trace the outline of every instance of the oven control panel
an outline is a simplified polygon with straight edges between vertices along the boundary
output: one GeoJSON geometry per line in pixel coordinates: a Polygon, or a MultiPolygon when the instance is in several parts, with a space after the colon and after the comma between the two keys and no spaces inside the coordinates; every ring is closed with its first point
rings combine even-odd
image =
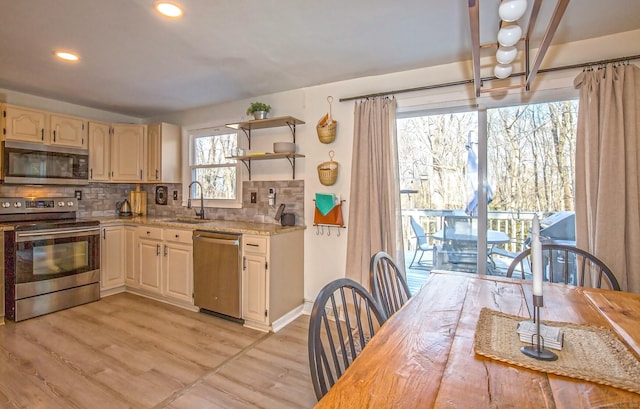
{"type": "Polygon", "coordinates": [[[77,210],[77,199],[73,197],[36,198],[14,198],[0,197],[0,214],[23,213],[56,212],[68,212],[77,210]]]}

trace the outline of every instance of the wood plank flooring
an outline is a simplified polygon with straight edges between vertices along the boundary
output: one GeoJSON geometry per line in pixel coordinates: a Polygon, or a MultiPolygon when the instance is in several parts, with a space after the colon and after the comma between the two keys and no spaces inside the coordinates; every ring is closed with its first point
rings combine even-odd
{"type": "Polygon", "coordinates": [[[308,316],[303,316],[276,334],[267,334],[245,328],[238,324],[204,314],[191,312],[128,293],[122,293],[91,303],[18,323],[9,322],[0,328],[0,408],[186,408],[312,408],[316,402],[309,374],[307,351],[308,316]]]}

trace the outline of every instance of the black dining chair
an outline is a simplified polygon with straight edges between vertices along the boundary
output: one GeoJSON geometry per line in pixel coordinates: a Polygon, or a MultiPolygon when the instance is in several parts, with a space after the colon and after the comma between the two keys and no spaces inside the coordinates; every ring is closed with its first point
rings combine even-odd
{"type": "Polygon", "coordinates": [[[370,262],[370,286],[373,297],[383,309],[387,317],[389,317],[402,307],[411,296],[410,291],[404,277],[403,273],[393,260],[390,255],[385,252],[381,251],[373,255],[370,262]]]}
{"type": "MultiPolygon", "coordinates": [[[[604,280],[610,290],[620,291],[620,286],[615,276],[606,264],[589,252],[572,246],[556,244],[542,244],[543,261],[544,281],[584,286],[586,273],[595,272],[595,281],[592,286],[601,289],[604,280]]],[[[517,255],[508,268],[506,276],[511,278],[515,271],[519,272],[522,279],[531,278],[531,249],[529,248],[517,255]]]]}
{"type": "Polygon", "coordinates": [[[415,248],[412,260],[408,268],[413,268],[415,262],[419,266],[421,266],[423,256],[425,252],[431,250],[430,246],[427,242],[426,234],[423,228],[413,217],[414,216],[409,216],[410,223],[416,240],[415,243],[415,248]],[[415,261],[419,251],[421,252],[417,262],[415,261]]]}
{"type": "Polygon", "coordinates": [[[310,318],[308,338],[308,347],[310,371],[316,397],[319,401],[336,382],[386,320],[386,315],[373,298],[362,285],[350,279],[342,278],[333,281],[326,285],[319,293],[314,303],[310,318]]]}

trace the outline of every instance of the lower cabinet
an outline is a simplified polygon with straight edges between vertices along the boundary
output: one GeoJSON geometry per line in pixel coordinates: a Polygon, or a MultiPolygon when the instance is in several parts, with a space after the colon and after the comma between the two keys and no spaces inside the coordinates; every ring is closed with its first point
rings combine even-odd
{"type": "Polygon", "coordinates": [[[124,290],[125,280],[125,265],[123,256],[125,247],[125,234],[124,226],[110,226],[101,228],[100,267],[100,287],[101,291],[113,290],[119,288],[124,290]]]}
{"type": "Polygon", "coordinates": [[[136,264],[139,279],[138,288],[147,292],[193,305],[193,261],[192,230],[163,228],[150,226],[139,226],[137,231],[138,249],[138,256],[136,264]]]}
{"type": "Polygon", "coordinates": [[[164,229],[164,235],[162,269],[162,294],[165,296],[188,302],[193,304],[193,254],[192,231],[188,230],[174,229],[164,229]]]}
{"type": "Polygon", "coordinates": [[[304,230],[297,230],[290,232],[267,236],[244,234],[243,239],[242,303],[243,309],[243,316],[246,326],[262,330],[271,330],[276,331],[294,317],[303,304],[304,293],[303,282],[303,268],[304,230]]]}
{"type": "Polygon", "coordinates": [[[137,231],[137,226],[124,226],[124,251],[125,277],[125,283],[127,287],[139,288],[139,271],[136,262],[137,244],[138,240],[137,231]]]}

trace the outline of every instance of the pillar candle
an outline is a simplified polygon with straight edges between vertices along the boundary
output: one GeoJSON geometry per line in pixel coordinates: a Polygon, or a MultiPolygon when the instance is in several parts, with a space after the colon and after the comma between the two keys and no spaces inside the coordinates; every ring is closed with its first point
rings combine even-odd
{"type": "Polygon", "coordinates": [[[540,239],[540,227],[537,215],[535,215],[533,220],[531,246],[531,263],[533,278],[533,295],[538,296],[542,296],[542,284],[543,280],[542,271],[542,249],[540,239]]]}

